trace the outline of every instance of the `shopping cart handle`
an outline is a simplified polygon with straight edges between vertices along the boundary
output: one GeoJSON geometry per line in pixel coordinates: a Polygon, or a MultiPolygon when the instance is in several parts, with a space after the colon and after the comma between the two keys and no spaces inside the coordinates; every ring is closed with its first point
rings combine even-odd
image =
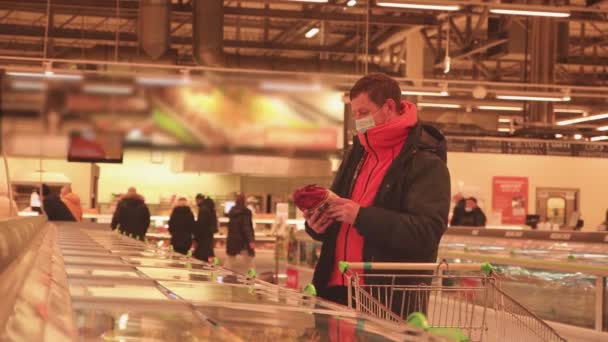
{"type": "Polygon", "coordinates": [[[339,265],[339,269],[343,275],[347,270],[349,266],[348,263],[349,262],[344,261],[340,261],[338,267],[339,265]]]}
{"type": "Polygon", "coordinates": [[[317,294],[316,287],[312,284],[307,284],[304,289],[304,293],[305,293],[311,296],[317,296],[317,294]]]}

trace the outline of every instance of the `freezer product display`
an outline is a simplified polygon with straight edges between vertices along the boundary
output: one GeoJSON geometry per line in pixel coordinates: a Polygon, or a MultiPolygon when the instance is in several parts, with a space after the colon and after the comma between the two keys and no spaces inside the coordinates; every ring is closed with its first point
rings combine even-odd
{"type": "Polygon", "coordinates": [[[65,269],[68,276],[73,277],[83,276],[96,277],[109,277],[132,278],[139,278],[140,276],[134,268],[127,267],[125,268],[108,268],[80,266],[69,266],[65,269]]]}
{"type": "Polygon", "coordinates": [[[73,297],[90,297],[113,298],[143,299],[160,300],[169,299],[158,287],[152,284],[145,285],[135,283],[125,284],[106,282],[78,282],[70,281],[70,292],[73,297]]]}
{"type": "MultiPolygon", "coordinates": [[[[220,282],[231,275],[220,270],[204,271],[198,271],[183,269],[164,268],[144,267],[137,267],[138,271],[147,277],[159,280],[189,281],[196,282],[220,282]]],[[[233,276],[235,284],[236,282],[244,283],[243,277],[238,277],[242,280],[238,281],[237,277],[233,276]]]]}
{"type": "Polygon", "coordinates": [[[180,342],[185,341],[235,341],[231,333],[197,317],[188,306],[164,305],[163,306],[123,304],[119,302],[100,303],[74,302],[74,314],[80,341],[131,341],[135,340],[180,342]]]}
{"type": "Polygon", "coordinates": [[[215,321],[246,341],[326,341],[378,341],[382,340],[397,341],[425,341],[434,339],[417,330],[404,328],[403,332],[397,331],[370,320],[361,318],[353,314],[345,315],[339,312],[326,312],[311,310],[289,310],[277,306],[261,307],[250,305],[225,304],[221,306],[207,305],[197,306],[197,310],[215,321]]]}

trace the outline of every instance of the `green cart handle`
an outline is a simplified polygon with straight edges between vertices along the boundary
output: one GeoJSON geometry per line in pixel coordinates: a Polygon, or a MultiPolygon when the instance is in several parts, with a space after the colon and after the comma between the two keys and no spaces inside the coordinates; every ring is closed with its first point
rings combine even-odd
{"type": "Polygon", "coordinates": [[[257,277],[257,273],[255,269],[253,268],[249,268],[247,274],[248,277],[254,279],[257,277]]]}
{"type": "Polygon", "coordinates": [[[317,292],[316,287],[312,284],[307,284],[304,289],[303,292],[311,296],[317,296],[317,292]]]}

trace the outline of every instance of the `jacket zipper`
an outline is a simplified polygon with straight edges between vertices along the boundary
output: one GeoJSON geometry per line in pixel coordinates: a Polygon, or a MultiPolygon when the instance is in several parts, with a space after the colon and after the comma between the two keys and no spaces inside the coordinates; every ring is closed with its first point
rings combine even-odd
{"type": "MultiPolygon", "coordinates": [[[[367,145],[372,153],[373,153],[376,159],[376,163],[372,168],[365,183],[364,187],[363,194],[366,192],[374,170],[376,169],[379,164],[379,158],[376,152],[371,146],[369,143],[367,132],[364,134],[366,141],[367,145]]],[[[347,255],[348,238],[352,224],[347,226],[347,230],[345,235],[344,254],[344,258],[346,262],[347,256],[347,255]]],[[[342,285],[345,286],[345,282],[344,275],[342,277],[342,285]]],[[[356,179],[355,182],[356,184],[356,179]]]]}

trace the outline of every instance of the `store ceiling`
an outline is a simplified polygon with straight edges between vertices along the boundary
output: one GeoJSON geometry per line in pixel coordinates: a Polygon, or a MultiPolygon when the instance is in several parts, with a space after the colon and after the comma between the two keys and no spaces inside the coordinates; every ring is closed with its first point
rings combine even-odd
{"type": "MultiPolygon", "coordinates": [[[[524,70],[530,61],[523,54],[513,53],[507,47],[524,37],[507,34],[508,30],[498,38],[488,32],[488,18],[500,17],[488,12],[488,3],[472,1],[475,5],[462,6],[459,11],[447,12],[379,7],[376,1],[371,1],[369,17],[367,11],[368,1],[360,0],[352,7],[347,6],[348,0],[330,0],[323,4],[282,0],[225,0],[223,6],[223,38],[221,48],[226,58],[220,67],[259,70],[263,69],[346,74],[357,75],[369,71],[380,71],[406,78],[405,51],[408,33],[417,30],[423,31],[424,45],[433,52],[434,65],[424,78],[452,81],[474,81],[480,84],[503,83],[528,83],[529,79],[524,70]],[[450,31],[448,52],[451,57],[451,71],[445,75],[443,62],[448,42],[448,26],[450,31]],[[310,39],[305,36],[315,27],[320,32],[310,39]]],[[[130,0],[105,1],[85,0],[16,0],[0,2],[0,66],[11,68],[42,65],[42,60],[55,61],[54,66],[92,70],[125,70],[122,66],[95,65],[95,62],[110,61],[137,63],[141,66],[166,66],[199,67],[193,40],[193,2],[186,0],[171,0],[169,49],[157,59],[142,51],[138,34],[138,18],[140,5],[146,1],[130,0]],[[89,61],[90,65],[69,65],[61,62],[68,60],[89,61]]],[[[583,95],[597,90],[595,96],[574,96],[569,106],[583,106],[590,115],[607,110],[608,80],[608,1],[586,0],[570,0],[570,18],[556,19],[567,24],[567,35],[563,33],[567,45],[557,56],[553,84],[571,87],[583,95]]],[[[510,25],[518,25],[529,33],[531,25],[528,16],[504,16],[510,25]]],[[[469,95],[449,99],[463,105],[463,110],[473,97],[469,95]]],[[[578,115],[566,112],[556,114],[558,119],[578,115]]],[[[463,4],[465,1],[442,1],[441,4],[463,4]]],[[[556,10],[556,5],[536,8],[556,10]]],[[[429,111],[449,109],[425,108],[429,111]]]]}

